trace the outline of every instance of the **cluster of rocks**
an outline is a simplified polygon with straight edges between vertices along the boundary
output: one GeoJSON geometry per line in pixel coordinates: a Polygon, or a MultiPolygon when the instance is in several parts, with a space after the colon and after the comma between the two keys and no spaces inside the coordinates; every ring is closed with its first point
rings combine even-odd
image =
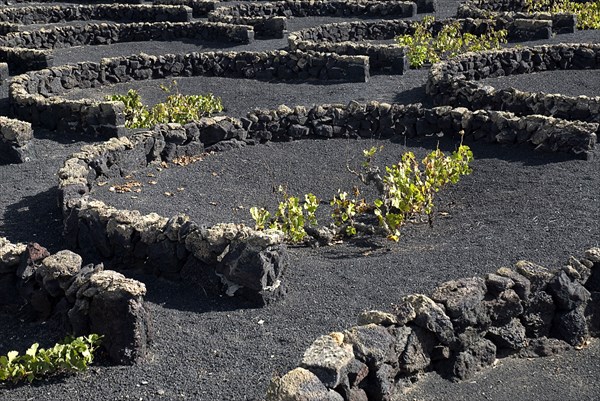
{"type": "Polygon", "coordinates": [[[66,332],[77,336],[95,333],[103,336],[101,345],[106,351],[112,361],[123,364],[129,364],[145,357],[151,338],[150,317],[143,300],[146,290],[144,284],[134,280],[125,278],[122,274],[104,269],[102,265],[91,265],[82,266],[82,257],[68,250],[60,251],[52,255],[43,247],[36,243],[24,244],[13,244],[5,238],[0,237],[0,304],[21,306],[24,302],[41,319],[56,318],[61,321],[66,332]]]}
{"type": "Polygon", "coordinates": [[[0,10],[0,22],[22,25],[53,23],[62,23],[72,21],[83,21],[96,20],[122,22],[158,22],[162,21],[181,22],[192,21],[192,11],[189,7],[183,6],[127,4],[100,4],[86,5],[76,4],[68,5],[45,5],[14,7],[5,7],[0,10]]]}
{"type": "Polygon", "coordinates": [[[417,380],[420,373],[435,370],[445,377],[457,380],[470,379],[480,370],[493,364],[497,357],[513,355],[524,357],[547,356],[561,351],[584,346],[590,337],[600,335],[600,247],[586,251],[582,259],[571,258],[566,266],[557,270],[551,270],[527,261],[519,261],[511,268],[504,267],[484,278],[475,277],[450,281],[442,284],[429,295],[414,294],[403,297],[393,313],[374,311],[363,312],[358,318],[358,326],[318,338],[305,352],[299,367],[272,381],[267,391],[266,401],[325,400],[333,401],[354,400],[391,400],[404,399],[404,390],[417,380]]]}
{"type": "MultiPolygon", "coordinates": [[[[273,230],[257,231],[243,225],[221,224],[210,227],[199,226],[183,214],[165,218],[155,214],[141,215],[138,211],[118,210],[90,197],[89,190],[95,183],[115,176],[122,177],[149,164],[174,160],[170,158],[203,153],[203,144],[199,141],[201,125],[191,124],[171,130],[166,126],[151,132],[141,132],[130,137],[114,138],[102,144],[85,146],[66,161],[58,173],[60,197],[64,218],[64,236],[71,249],[77,249],[84,254],[100,255],[104,260],[110,260],[112,268],[123,269],[136,267],[149,270],[163,277],[196,282],[207,294],[239,295],[257,304],[265,304],[284,295],[283,275],[288,262],[283,233],[273,230]]],[[[213,131],[219,131],[224,126],[214,127],[207,123],[204,138],[209,142],[213,131]]]]}
{"type": "Polygon", "coordinates": [[[31,124],[29,123],[1,116],[0,117],[0,162],[9,163],[20,163],[30,161],[33,157],[33,153],[30,144],[30,142],[33,137],[33,132],[31,124]]]}
{"type": "Polygon", "coordinates": [[[600,69],[600,44],[558,44],[532,47],[515,48],[459,55],[451,60],[435,64],[430,70],[426,90],[436,104],[448,104],[465,106],[474,109],[489,109],[510,111],[519,115],[540,114],[565,119],[595,122],[600,122],[600,97],[579,96],[575,97],[556,94],[522,92],[513,88],[498,90],[488,85],[481,84],[475,81],[487,78],[554,70],[585,69],[600,69]]]}
{"type": "Polygon", "coordinates": [[[304,80],[308,79],[365,82],[369,78],[368,58],[364,56],[347,56],[309,52],[275,50],[263,52],[213,52],[163,55],[155,56],[142,54],[104,59],[99,63],[87,62],[30,72],[12,78],[9,91],[9,101],[14,115],[18,118],[49,129],[71,132],[83,132],[113,137],[124,124],[123,103],[106,101],[102,102],[89,99],[77,100],[64,99],[59,96],[72,88],[88,88],[134,80],[155,79],[182,76],[196,76],[201,75],[270,80],[304,80]]]}
{"type": "Polygon", "coordinates": [[[214,10],[220,2],[219,0],[153,0],[152,3],[156,5],[183,5],[189,7],[193,10],[193,18],[202,18],[207,17],[209,12],[214,10]]]}
{"type": "Polygon", "coordinates": [[[571,13],[531,12],[526,11],[524,2],[519,0],[515,2],[511,1],[506,2],[494,1],[489,2],[473,1],[465,1],[458,6],[457,17],[462,18],[490,18],[494,19],[497,29],[506,29],[509,33],[509,38],[517,40],[528,40],[549,39],[554,34],[573,33],[576,29],[577,20],[575,15],[571,13]]]}
{"type": "Polygon", "coordinates": [[[267,3],[241,3],[233,6],[219,7],[212,11],[208,15],[209,20],[227,23],[250,25],[254,27],[257,37],[272,38],[282,38],[286,27],[286,18],[291,17],[322,16],[340,16],[387,17],[393,16],[399,18],[414,17],[417,12],[417,6],[414,2],[400,1],[359,0],[354,2],[311,0],[287,0],[267,3]]]}
{"type": "Polygon", "coordinates": [[[52,49],[88,45],[105,45],[116,43],[146,41],[164,41],[190,39],[198,39],[231,43],[250,43],[254,38],[253,27],[201,21],[191,22],[167,22],[117,23],[95,23],[83,25],[75,25],[59,26],[48,29],[32,30],[25,32],[12,32],[0,37],[0,46],[39,49],[52,49]]]}

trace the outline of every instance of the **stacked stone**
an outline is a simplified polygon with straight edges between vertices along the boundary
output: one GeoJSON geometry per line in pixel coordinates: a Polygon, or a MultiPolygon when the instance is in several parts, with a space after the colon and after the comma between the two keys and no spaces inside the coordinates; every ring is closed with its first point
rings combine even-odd
{"type": "Polygon", "coordinates": [[[285,290],[282,281],[287,262],[287,253],[282,232],[273,230],[257,231],[243,225],[219,224],[208,228],[197,225],[184,215],[178,215],[168,219],[155,214],[141,215],[138,211],[118,210],[88,197],[89,190],[95,182],[116,176],[123,176],[152,162],[170,161],[177,156],[202,154],[204,148],[202,140],[209,144],[214,143],[219,135],[235,135],[234,124],[227,118],[206,120],[184,126],[176,125],[158,126],[155,131],[142,132],[131,137],[115,138],[102,144],[85,147],[66,161],[58,173],[65,228],[65,239],[71,248],[101,256],[119,268],[150,266],[159,275],[169,278],[184,278],[189,281],[195,281],[208,293],[238,295],[262,305],[284,296],[285,290]]]}
{"type": "Polygon", "coordinates": [[[33,137],[33,131],[30,123],[25,122],[0,116],[0,161],[10,163],[20,163],[32,160],[34,156],[30,146],[30,142],[33,137]]]}
{"type": "Polygon", "coordinates": [[[434,369],[446,376],[459,380],[470,379],[480,370],[493,364],[497,357],[515,355],[528,357],[549,355],[575,347],[583,346],[590,337],[600,335],[600,247],[586,251],[584,259],[571,258],[568,265],[555,272],[527,261],[520,261],[511,268],[504,267],[484,278],[477,277],[450,281],[442,284],[429,295],[415,294],[403,297],[393,313],[374,311],[363,312],[358,319],[359,326],[317,338],[305,353],[299,367],[272,381],[267,391],[266,401],[285,400],[393,400],[401,398],[404,390],[417,380],[420,373],[434,369]]]}
{"type": "Polygon", "coordinates": [[[406,105],[371,102],[364,104],[352,102],[346,106],[336,105],[319,105],[309,109],[300,105],[293,109],[283,106],[276,110],[256,110],[241,121],[248,131],[248,137],[262,141],[271,140],[282,141],[309,138],[344,138],[348,137],[389,138],[395,135],[422,136],[440,133],[451,135],[463,134],[465,140],[484,140],[495,143],[510,144],[530,143],[536,150],[569,153],[578,157],[589,158],[593,153],[597,139],[598,124],[564,120],[536,115],[519,117],[509,112],[482,110],[472,111],[463,107],[444,106],[427,109],[418,104],[406,105]]]}
{"type": "Polygon", "coordinates": [[[518,0],[516,1],[500,2],[496,1],[488,2],[478,2],[468,1],[460,4],[457,11],[457,17],[462,18],[491,18],[496,21],[498,29],[507,29],[509,32],[509,38],[516,40],[527,40],[548,39],[554,34],[573,33],[576,29],[576,15],[569,13],[531,12],[526,11],[524,1],[518,0]]]}
{"type": "Polygon", "coordinates": [[[287,0],[269,3],[244,3],[227,7],[219,7],[208,14],[209,21],[215,21],[236,24],[252,25],[258,37],[269,38],[282,38],[286,27],[286,18],[291,17],[322,16],[367,16],[372,17],[395,16],[401,18],[415,16],[417,11],[417,6],[414,2],[392,1],[362,0],[358,2],[326,1],[291,1],[287,0]]]}
{"type": "Polygon", "coordinates": [[[151,337],[149,315],[143,300],[146,290],[144,284],[125,277],[119,273],[104,269],[102,265],[91,265],[82,266],[82,259],[78,254],[65,250],[52,255],[43,247],[33,242],[27,245],[10,243],[6,238],[0,238],[0,305],[20,305],[25,301],[41,320],[57,316],[64,324],[66,332],[77,336],[95,333],[103,336],[101,345],[113,362],[124,364],[130,364],[145,357],[151,337]]]}
{"type": "MultiPolygon", "coordinates": [[[[309,50],[351,55],[358,54],[369,56],[371,73],[401,74],[408,69],[409,62],[405,49],[396,45],[380,45],[363,42],[367,40],[390,40],[399,35],[413,35],[415,27],[421,21],[391,20],[383,20],[379,21],[361,21],[327,24],[302,30],[288,34],[288,47],[293,50],[309,50]]],[[[434,21],[430,28],[431,33],[435,35],[445,26],[456,21],[460,23],[461,32],[482,35],[487,33],[492,29],[500,29],[496,20],[467,18],[455,19],[447,19],[434,21]]],[[[509,31],[509,39],[513,35],[509,31]]]]}
{"type": "Polygon", "coordinates": [[[524,92],[513,89],[497,90],[490,86],[479,84],[473,81],[487,78],[543,71],[577,69],[600,69],[600,44],[557,44],[464,54],[452,60],[435,64],[430,70],[426,91],[433,99],[436,104],[449,104],[481,109],[507,110],[519,115],[540,114],[565,119],[595,122],[600,122],[600,97],[579,96],[575,97],[562,95],[524,92]]]}
{"type": "Polygon", "coordinates": [[[38,70],[51,67],[53,66],[53,56],[51,52],[47,50],[30,49],[0,46],[0,60],[4,60],[8,64],[8,68],[11,74],[19,74],[34,70],[38,70]]]}
{"type": "Polygon", "coordinates": [[[7,7],[0,9],[0,21],[7,23],[26,25],[32,24],[61,23],[71,21],[85,21],[92,20],[150,22],[168,21],[175,22],[187,22],[192,20],[192,11],[189,7],[183,6],[155,5],[109,4],[89,5],[76,5],[45,5],[18,7],[7,7]]]}
{"type": "Polygon", "coordinates": [[[203,18],[208,16],[208,13],[214,10],[220,2],[219,0],[153,0],[153,5],[183,5],[189,7],[193,10],[193,18],[203,18]]]}
{"type": "Polygon", "coordinates": [[[217,40],[227,43],[250,43],[254,37],[252,27],[199,21],[181,23],[175,22],[159,22],[120,24],[110,23],[91,24],[71,26],[62,26],[45,29],[10,33],[0,38],[0,46],[39,49],[52,49],[88,45],[104,45],[115,43],[146,41],[166,41],[180,39],[199,39],[211,41],[217,40]]]}

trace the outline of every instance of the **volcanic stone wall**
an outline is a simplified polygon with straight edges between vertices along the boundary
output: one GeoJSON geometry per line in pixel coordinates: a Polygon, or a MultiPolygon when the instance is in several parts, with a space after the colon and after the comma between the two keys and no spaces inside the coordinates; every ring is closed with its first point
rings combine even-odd
{"type": "Polygon", "coordinates": [[[179,39],[199,39],[211,41],[217,40],[227,43],[248,43],[253,40],[253,32],[251,27],[199,21],[192,22],[159,22],[122,24],[106,23],[54,27],[50,29],[36,30],[25,32],[14,32],[0,37],[0,46],[39,49],[51,49],[87,45],[101,45],[115,43],[145,41],[151,40],[164,41],[179,39]]]}
{"type": "Polygon", "coordinates": [[[102,144],[84,147],[66,161],[58,173],[65,228],[65,239],[71,248],[101,256],[116,268],[144,267],[161,276],[195,282],[208,294],[218,295],[223,291],[229,295],[239,295],[261,305],[283,296],[285,289],[282,281],[287,262],[287,253],[282,232],[273,230],[257,231],[243,225],[223,224],[207,227],[197,224],[184,215],[176,215],[169,219],[155,214],[142,215],[137,211],[119,210],[91,198],[88,194],[92,186],[109,178],[125,176],[150,164],[173,161],[183,157],[200,155],[204,150],[203,143],[208,143],[224,129],[229,129],[228,135],[233,135],[234,123],[227,118],[205,120],[183,126],[175,125],[157,126],[154,131],[141,132],[130,137],[114,138],[102,144]]]}
{"type": "Polygon", "coordinates": [[[29,161],[32,157],[32,151],[29,144],[33,136],[33,131],[30,123],[25,122],[0,116],[0,162],[9,163],[19,163],[29,161]]]}
{"type": "Polygon", "coordinates": [[[554,152],[565,152],[577,157],[586,158],[592,156],[596,143],[599,124],[565,120],[537,115],[519,117],[510,112],[483,110],[472,111],[463,107],[446,106],[429,109],[419,105],[406,105],[371,102],[364,104],[352,102],[346,106],[336,105],[321,105],[308,109],[299,105],[293,109],[283,106],[276,111],[258,110],[250,113],[241,121],[248,131],[248,136],[261,140],[291,140],[315,137],[325,138],[342,137],[388,138],[394,135],[405,135],[411,137],[443,133],[449,135],[461,134],[467,142],[471,140],[484,140],[488,142],[506,144],[528,144],[538,150],[554,152]]]}
{"type": "Polygon", "coordinates": [[[469,379],[478,371],[492,365],[498,357],[513,355],[525,357],[545,356],[576,347],[584,346],[590,337],[600,335],[600,248],[594,248],[585,252],[584,258],[571,258],[565,267],[551,270],[527,261],[519,261],[511,268],[503,267],[483,278],[475,277],[449,281],[438,286],[430,295],[414,294],[403,297],[393,313],[374,311],[363,312],[358,318],[358,325],[342,332],[334,332],[316,339],[305,352],[299,367],[272,381],[267,392],[266,401],[315,399],[332,401],[353,400],[389,400],[404,399],[405,392],[417,379],[421,372],[435,370],[444,376],[458,380],[469,379]]]}
{"type": "Polygon", "coordinates": [[[53,64],[54,57],[50,51],[44,50],[30,49],[0,46],[0,61],[6,63],[11,74],[17,74],[40,69],[51,67],[53,64]]]}
{"type": "Polygon", "coordinates": [[[156,22],[161,21],[182,22],[191,21],[193,11],[187,6],[151,5],[111,4],[85,5],[47,5],[0,8],[0,22],[22,25],[54,23],[60,23],[72,21],[105,20],[110,21],[156,22]]]}
{"type": "Polygon", "coordinates": [[[289,0],[269,3],[244,3],[233,6],[219,7],[209,13],[208,17],[210,21],[250,25],[254,26],[257,36],[264,37],[283,37],[283,32],[286,28],[285,20],[281,18],[294,17],[319,16],[357,16],[380,17],[392,16],[401,18],[416,16],[417,6],[414,2],[396,1],[367,1],[361,0],[353,2],[335,1],[311,1],[303,0],[297,1],[289,0]]]}
{"type": "Polygon", "coordinates": [[[148,345],[151,339],[150,318],[142,300],[146,292],[144,284],[134,280],[125,278],[122,274],[104,269],[102,265],[91,265],[82,266],[82,258],[73,252],[65,250],[52,255],[44,248],[36,243],[24,244],[13,244],[5,238],[0,237],[0,304],[21,306],[25,302],[28,307],[35,312],[38,318],[44,320],[53,316],[58,317],[63,324],[66,332],[77,336],[95,333],[103,336],[101,344],[112,361],[121,364],[130,364],[146,356],[148,345]]]}
{"type": "Polygon", "coordinates": [[[153,0],[152,4],[159,5],[183,5],[189,7],[193,10],[193,18],[200,18],[207,17],[209,12],[214,10],[220,3],[220,1],[206,0],[153,0]]]}
{"type": "Polygon", "coordinates": [[[9,98],[14,115],[37,126],[72,132],[86,132],[97,135],[114,136],[124,124],[123,106],[121,102],[100,102],[87,99],[72,101],[58,97],[72,88],[88,88],[134,80],[155,79],[182,76],[188,77],[201,75],[272,80],[308,79],[357,81],[362,82],[368,79],[368,58],[363,56],[342,56],[309,52],[268,51],[264,52],[215,52],[152,56],[144,54],[106,59],[99,63],[87,62],[27,73],[13,78],[10,87],[9,98]]]}
{"type": "Polygon", "coordinates": [[[583,69],[596,69],[600,67],[600,44],[559,44],[522,48],[515,48],[460,55],[455,59],[435,64],[430,70],[426,91],[432,97],[436,104],[462,105],[474,109],[508,110],[519,115],[538,114],[573,120],[600,122],[600,97],[589,97],[585,96],[571,97],[558,94],[528,93],[513,89],[498,90],[475,81],[485,78],[554,70],[583,69]]]}
{"type": "MultiPolygon", "coordinates": [[[[405,48],[395,45],[381,45],[364,42],[371,40],[390,40],[399,35],[413,34],[418,21],[396,20],[380,20],[376,21],[360,21],[326,24],[294,32],[288,35],[288,47],[293,50],[309,50],[351,55],[357,54],[369,56],[370,73],[375,74],[381,73],[390,74],[403,74],[408,68],[409,61],[405,48]]],[[[476,20],[468,18],[459,20],[462,32],[480,35],[487,33],[496,23],[492,20],[476,20]]],[[[457,20],[453,19],[435,20],[431,27],[431,31],[435,36],[445,25],[457,20]]]]}
{"type": "Polygon", "coordinates": [[[509,31],[511,38],[525,40],[548,39],[552,34],[573,33],[576,29],[576,15],[569,13],[531,12],[526,12],[519,8],[510,8],[498,7],[498,11],[490,12],[490,10],[469,2],[459,4],[457,13],[457,17],[462,18],[494,18],[499,29],[506,29],[509,31]]]}

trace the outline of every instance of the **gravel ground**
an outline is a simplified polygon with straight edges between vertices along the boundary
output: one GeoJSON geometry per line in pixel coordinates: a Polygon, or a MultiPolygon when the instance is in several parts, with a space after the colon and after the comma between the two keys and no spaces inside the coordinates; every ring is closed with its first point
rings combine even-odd
{"type": "MultiPolygon", "coordinates": [[[[109,366],[101,362],[86,373],[36,384],[0,389],[1,400],[163,400],[259,400],[273,374],[293,368],[310,342],[321,334],[353,326],[356,314],[367,308],[389,309],[403,294],[429,291],[438,283],[454,278],[480,275],[524,258],[549,267],[560,267],[568,257],[600,243],[599,161],[568,160],[565,156],[534,153],[529,149],[472,143],[475,156],[474,173],[443,193],[438,204],[441,212],[432,228],[421,225],[407,226],[398,245],[381,240],[358,241],[334,247],[317,249],[291,248],[291,267],[287,273],[289,296],[281,302],[258,310],[230,298],[207,299],[192,286],[143,275],[133,275],[146,283],[156,336],[149,362],[133,366],[109,366]]],[[[382,143],[385,147],[377,161],[387,165],[408,149],[420,154],[437,146],[450,151],[457,143],[447,138],[427,138],[408,142],[380,141],[373,139],[361,141],[303,141],[256,146],[210,156],[191,166],[154,171],[156,185],[148,185],[147,171],[137,173],[135,178],[145,184],[140,194],[114,194],[99,186],[93,194],[115,205],[168,215],[184,211],[200,222],[239,221],[246,219],[249,205],[274,205],[272,185],[285,184],[295,193],[313,191],[325,200],[337,189],[355,185],[345,166],[364,148],[382,143]]],[[[600,388],[600,347],[595,340],[587,350],[533,360],[504,359],[469,382],[450,383],[433,374],[426,375],[406,397],[413,400],[468,400],[478,393],[477,399],[504,400],[540,400],[597,399],[600,388]]],[[[60,249],[60,213],[56,205],[55,173],[66,156],[79,148],[88,139],[38,131],[34,143],[39,159],[28,164],[0,166],[0,234],[14,241],[36,240],[54,250],[60,249]]],[[[374,99],[403,102],[426,101],[422,87],[427,71],[411,71],[402,77],[373,77],[369,83],[333,85],[285,84],[215,78],[192,78],[179,81],[183,92],[211,91],[222,97],[230,115],[241,116],[250,108],[374,99]]],[[[36,340],[48,345],[57,340],[58,332],[52,322],[41,324],[27,321],[27,315],[0,312],[0,354],[14,348],[22,350],[36,340]]],[[[535,90],[574,94],[593,94],[597,89],[597,72],[583,71],[550,78],[510,77],[512,84],[535,90]]],[[[56,51],[56,62],[70,62],[131,53],[131,45],[114,45],[56,51]]],[[[135,45],[135,51],[176,52],[191,44],[150,42],[135,45]]],[[[552,40],[600,42],[600,31],[563,35],[552,40]]],[[[146,101],[154,103],[160,94],[157,85],[138,86],[146,101]]],[[[456,1],[440,1],[445,16],[456,10],[456,1]]],[[[122,85],[92,94],[99,97],[128,88],[122,85]]],[[[247,49],[278,45],[273,41],[257,41],[247,49]]],[[[316,22],[296,18],[293,23],[310,25],[316,22]]],[[[83,91],[70,93],[72,97],[92,95],[83,91]]]]}

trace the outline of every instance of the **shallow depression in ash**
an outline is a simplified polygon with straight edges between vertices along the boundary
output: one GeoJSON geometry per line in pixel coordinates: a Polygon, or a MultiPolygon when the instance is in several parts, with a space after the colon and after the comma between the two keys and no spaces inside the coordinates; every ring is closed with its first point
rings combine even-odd
{"type": "Polygon", "coordinates": [[[379,102],[408,104],[427,101],[423,87],[427,78],[427,72],[423,70],[408,70],[405,75],[381,76],[372,76],[368,82],[336,83],[323,83],[306,81],[290,82],[277,81],[270,82],[247,79],[216,77],[177,77],[173,79],[165,79],[134,81],[96,88],[69,91],[63,96],[69,99],[80,99],[89,98],[103,101],[107,96],[115,94],[125,94],[130,88],[138,91],[144,104],[152,105],[165,101],[167,94],[161,89],[161,85],[168,86],[175,80],[180,93],[187,95],[211,93],[222,99],[224,110],[223,114],[234,117],[243,117],[250,111],[257,108],[273,109],[282,104],[292,107],[299,105],[308,106],[326,104],[347,104],[351,99],[363,103],[374,100],[379,102]]]}
{"type": "Polygon", "coordinates": [[[600,96],[600,70],[557,70],[553,71],[547,71],[528,74],[520,74],[486,79],[480,81],[497,89],[505,89],[514,88],[521,91],[530,92],[543,92],[551,94],[560,94],[570,96],[576,96],[583,95],[591,97],[595,97],[600,96]]]}

